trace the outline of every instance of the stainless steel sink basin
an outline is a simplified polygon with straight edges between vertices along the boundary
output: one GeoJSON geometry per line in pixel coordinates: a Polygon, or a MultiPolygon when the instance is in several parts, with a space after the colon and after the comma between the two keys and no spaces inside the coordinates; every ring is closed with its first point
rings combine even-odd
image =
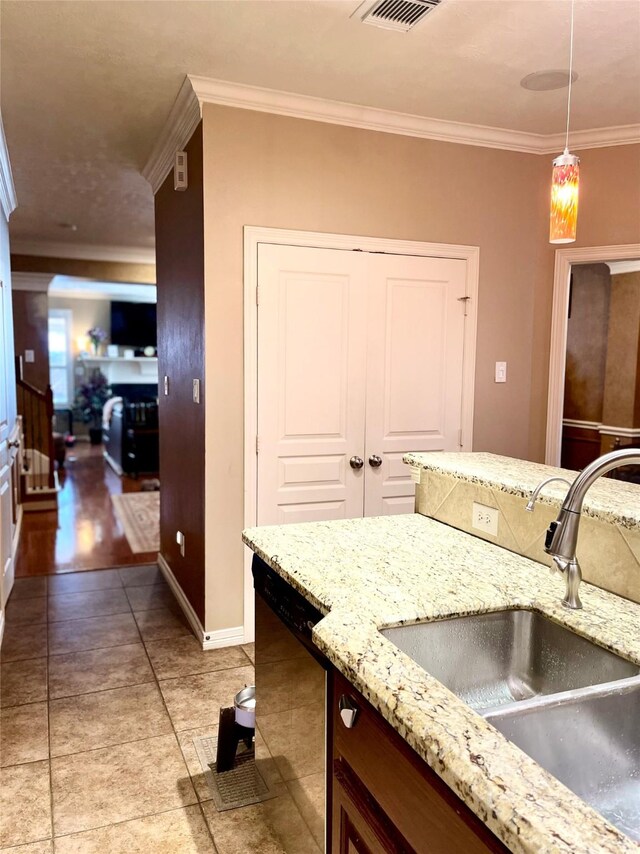
{"type": "Polygon", "coordinates": [[[381,630],[382,634],[474,709],[481,712],[510,703],[623,679],[640,674],[640,667],[608,651],[537,613],[522,609],[512,609],[494,613],[462,617],[381,630]]]}
{"type": "Polygon", "coordinates": [[[515,706],[486,715],[486,719],[526,753],[632,839],[640,841],[640,684],[615,687],[605,694],[594,691],[592,696],[565,697],[531,707],[515,706]]]}

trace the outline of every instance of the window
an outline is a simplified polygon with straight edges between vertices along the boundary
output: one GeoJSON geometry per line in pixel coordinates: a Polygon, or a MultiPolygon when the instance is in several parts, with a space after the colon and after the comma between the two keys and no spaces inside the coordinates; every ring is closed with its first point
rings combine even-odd
{"type": "Polygon", "coordinates": [[[50,374],[50,384],[52,388],[54,406],[71,406],[73,399],[73,381],[71,351],[71,309],[50,309],[48,320],[48,339],[50,374]]]}

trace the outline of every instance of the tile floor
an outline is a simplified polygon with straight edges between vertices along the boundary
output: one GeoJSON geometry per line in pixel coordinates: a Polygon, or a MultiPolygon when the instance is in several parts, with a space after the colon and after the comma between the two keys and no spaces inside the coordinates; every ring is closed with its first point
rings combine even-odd
{"type": "Polygon", "coordinates": [[[242,852],[282,852],[268,830],[261,805],[218,814],[194,753],[193,736],[215,734],[219,705],[228,704],[236,691],[253,680],[252,645],[202,652],[155,565],[17,580],[7,608],[7,624],[0,654],[0,851],[20,854],[133,854],[151,851],[161,854],[238,854],[242,852]]]}

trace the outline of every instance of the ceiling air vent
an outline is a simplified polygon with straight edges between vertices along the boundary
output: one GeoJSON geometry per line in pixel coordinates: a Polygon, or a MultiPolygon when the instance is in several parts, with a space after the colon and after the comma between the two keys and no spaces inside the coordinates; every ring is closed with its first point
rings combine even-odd
{"type": "Polygon", "coordinates": [[[411,29],[431,11],[440,4],[441,0],[377,0],[361,20],[365,23],[384,28],[406,32],[411,29]]]}

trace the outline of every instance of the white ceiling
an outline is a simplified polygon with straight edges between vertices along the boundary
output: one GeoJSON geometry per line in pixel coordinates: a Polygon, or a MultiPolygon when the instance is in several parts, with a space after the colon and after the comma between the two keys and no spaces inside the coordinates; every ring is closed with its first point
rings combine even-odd
{"type": "MultiPolygon", "coordinates": [[[[153,206],[151,192],[140,173],[187,73],[399,111],[422,116],[546,134],[563,130],[566,91],[532,92],[519,87],[520,79],[535,70],[567,68],[569,0],[447,0],[407,35],[360,24],[360,16],[368,6],[349,0],[162,0],[78,0],[74,2],[5,0],[0,4],[2,49],[1,105],[19,203],[10,223],[13,239],[153,247],[153,206]],[[78,224],[75,233],[59,227],[62,222],[78,224]]],[[[640,123],[640,0],[576,0],[575,65],[579,78],[574,87],[572,125],[575,130],[640,123]]]]}

